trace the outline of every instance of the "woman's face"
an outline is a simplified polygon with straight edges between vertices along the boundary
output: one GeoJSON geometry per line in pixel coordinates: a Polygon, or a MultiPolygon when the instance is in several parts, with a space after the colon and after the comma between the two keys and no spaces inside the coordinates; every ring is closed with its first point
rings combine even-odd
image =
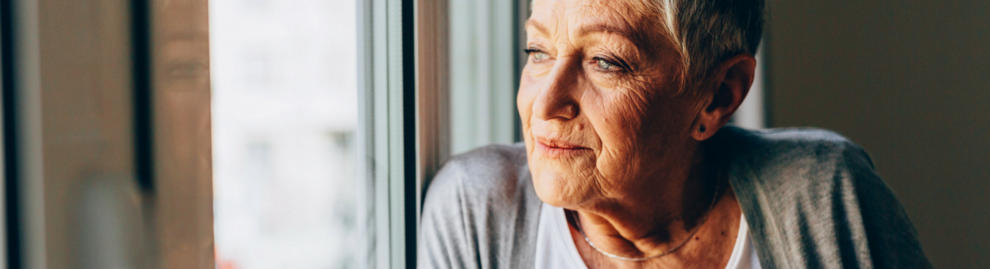
{"type": "Polygon", "coordinates": [[[697,97],[691,94],[679,94],[680,58],[674,45],[665,38],[660,17],[648,6],[650,1],[562,0],[536,0],[533,4],[533,13],[526,26],[529,57],[522,74],[517,103],[522,121],[529,163],[537,193],[543,201],[555,206],[573,208],[604,200],[655,193],[658,181],[669,177],[673,167],[684,167],[698,143],[690,136],[693,124],[701,108],[697,97]]]}

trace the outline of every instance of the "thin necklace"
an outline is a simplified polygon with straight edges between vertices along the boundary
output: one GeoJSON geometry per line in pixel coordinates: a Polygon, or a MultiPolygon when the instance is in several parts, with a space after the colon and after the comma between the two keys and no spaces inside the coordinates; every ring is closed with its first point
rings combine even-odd
{"type": "MultiPolygon", "coordinates": [[[[719,174],[716,183],[715,192],[711,203],[701,222],[687,238],[679,244],[667,251],[656,255],[640,258],[635,258],[625,257],[610,253],[600,249],[591,242],[584,232],[579,219],[574,218],[577,229],[587,243],[596,251],[610,258],[626,261],[639,262],[661,257],[672,253],[676,251],[686,244],[700,229],[706,221],[718,199],[718,191],[720,187],[721,179],[721,169],[719,169],[719,174]]],[[[576,212],[571,214],[576,214],[576,212]]]]}

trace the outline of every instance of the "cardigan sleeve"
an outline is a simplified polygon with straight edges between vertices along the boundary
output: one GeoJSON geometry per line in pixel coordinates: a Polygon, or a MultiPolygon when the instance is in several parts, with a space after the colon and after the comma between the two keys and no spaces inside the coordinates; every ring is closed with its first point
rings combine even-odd
{"type": "Polygon", "coordinates": [[[844,169],[851,178],[855,192],[855,198],[852,202],[857,202],[862,221],[862,227],[869,250],[873,268],[932,268],[921,247],[917,232],[897,198],[875,171],[872,162],[866,153],[860,147],[849,147],[844,158],[846,165],[844,169]]]}
{"type": "Polygon", "coordinates": [[[839,135],[828,131],[808,129],[786,129],[754,132],[733,128],[728,130],[721,144],[730,160],[730,179],[751,229],[751,234],[763,268],[931,268],[922,250],[915,230],[898,200],[876,172],[872,163],[863,149],[839,135]]]}
{"type": "Polygon", "coordinates": [[[464,193],[461,189],[461,182],[458,177],[463,174],[462,168],[455,163],[447,165],[439,172],[433,181],[425,198],[421,220],[417,259],[418,268],[431,268],[446,269],[463,268],[467,269],[478,268],[476,261],[472,261],[477,244],[476,237],[470,235],[465,204],[463,200],[464,193]]]}

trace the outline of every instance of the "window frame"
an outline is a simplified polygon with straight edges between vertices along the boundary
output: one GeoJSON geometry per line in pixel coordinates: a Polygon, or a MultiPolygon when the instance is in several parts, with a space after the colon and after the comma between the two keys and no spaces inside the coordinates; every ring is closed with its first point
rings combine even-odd
{"type": "Polygon", "coordinates": [[[365,240],[358,257],[369,268],[415,268],[417,224],[416,146],[415,73],[410,71],[415,69],[413,0],[358,0],[357,23],[359,121],[357,130],[359,177],[365,181],[361,183],[364,192],[368,195],[359,211],[366,214],[358,225],[369,227],[363,233],[365,240]]]}

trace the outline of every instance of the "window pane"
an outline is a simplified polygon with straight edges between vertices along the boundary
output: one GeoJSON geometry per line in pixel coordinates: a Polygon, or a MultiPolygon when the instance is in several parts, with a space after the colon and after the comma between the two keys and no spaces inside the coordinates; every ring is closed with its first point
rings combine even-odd
{"type": "Polygon", "coordinates": [[[218,268],[355,268],[358,249],[354,244],[362,239],[357,231],[358,187],[354,143],[357,124],[356,0],[210,0],[210,21],[213,103],[215,239],[218,268]]]}
{"type": "Polygon", "coordinates": [[[515,106],[515,95],[518,82],[516,78],[517,66],[516,58],[522,49],[517,46],[515,37],[518,18],[515,1],[505,0],[449,0],[450,92],[450,120],[451,153],[457,154],[492,143],[513,143],[516,139],[516,126],[517,114],[515,106]]]}

